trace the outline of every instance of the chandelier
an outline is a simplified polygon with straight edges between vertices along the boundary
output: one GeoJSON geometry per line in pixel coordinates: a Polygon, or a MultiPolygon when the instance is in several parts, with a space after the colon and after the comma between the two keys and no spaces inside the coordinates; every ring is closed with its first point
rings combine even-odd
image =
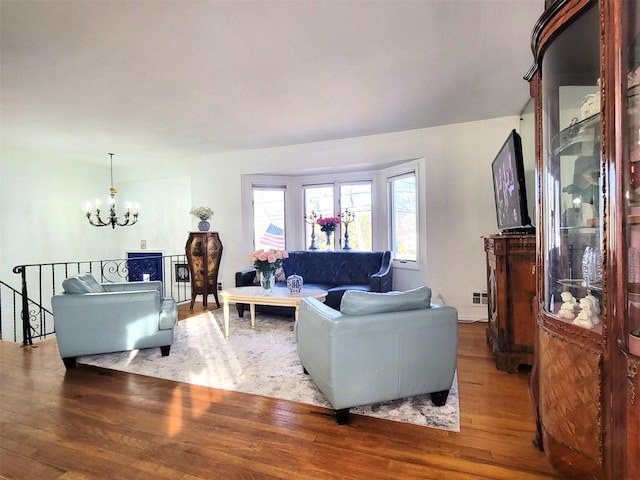
{"type": "Polygon", "coordinates": [[[88,201],[84,203],[84,208],[86,212],[86,216],[90,224],[96,227],[108,226],[109,224],[114,230],[116,226],[129,226],[133,225],[137,222],[139,205],[128,202],[124,203],[124,215],[121,222],[116,212],[116,196],[117,190],[113,185],[113,153],[107,153],[110,155],[111,169],[111,181],[110,194],[107,203],[109,209],[107,218],[104,221],[101,215],[100,202],[96,199],[93,204],[88,201]]]}

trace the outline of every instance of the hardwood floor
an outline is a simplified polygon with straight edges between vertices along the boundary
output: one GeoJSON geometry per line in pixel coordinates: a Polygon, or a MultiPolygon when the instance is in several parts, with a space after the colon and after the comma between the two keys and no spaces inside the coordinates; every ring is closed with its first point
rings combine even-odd
{"type": "MultiPolygon", "coordinates": [[[[348,426],[336,426],[332,412],[319,407],[196,386],[84,366],[67,372],[58,355],[55,340],[45,340],[35,349],[0,341],[0,477],[11,479],[57,480],[122,479],[338,479],[542,479],[559,478],[532,443],[536,429],[527,386],[527,373],[509,374],[497,370],[485,341],[484,324],[460,324],[458,372],[461,413],[461,433],[456,433],[353,415],[348,426]]],[[[188,317],[188,308],[180,308],[181,318],[188,317]]]]}

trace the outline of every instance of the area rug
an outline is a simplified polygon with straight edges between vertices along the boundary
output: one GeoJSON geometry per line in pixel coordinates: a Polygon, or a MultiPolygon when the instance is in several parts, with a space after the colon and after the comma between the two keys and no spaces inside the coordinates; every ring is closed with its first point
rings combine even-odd
{"type": "MultiPolygon", "coordinates": [[[[330,408],[330,405],[309,376],[304,374],[297,355],[292,318],[257,314],[255,329],[251,329],[249,315],[241,318],[233,311],[230,320],[230,340],[224,341],[222,313],[209,312],[177,322],[174,340],[169,357],[162,357],[158,348],[80,357],[78,363],[137,374],[221,389],[270,397],[330,408]]],[[[458,432],[460,428],[458,392],[456,376],[445,406],[437,407],[433,405],[428,394],[399,400],[351,408],[352,413],[458,432]]]]}

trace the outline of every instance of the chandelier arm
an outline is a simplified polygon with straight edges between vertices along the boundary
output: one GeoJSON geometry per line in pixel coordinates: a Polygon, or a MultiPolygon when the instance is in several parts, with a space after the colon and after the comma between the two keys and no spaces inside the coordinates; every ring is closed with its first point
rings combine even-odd
{"type": "Polygon", "coordinates": [[[99,210],[98,212],[93,214],[95,217],[98,223],[94,222],[92,218],[92,213],[87,211],[86,216],[92,226],[100,227],[109,225],[109,223],[105,223],[100,217],[99,214],[99,210]]]}

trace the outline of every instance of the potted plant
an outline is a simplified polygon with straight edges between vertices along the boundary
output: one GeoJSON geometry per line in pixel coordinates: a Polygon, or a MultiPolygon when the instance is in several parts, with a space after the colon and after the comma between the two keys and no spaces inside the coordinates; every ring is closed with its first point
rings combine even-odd
{"type": "Polygon", "coordinates": [[[201,220],[198,224],[198,231],[208,231],[210,227],[210,222],[209,224],[208,219],[212,217],[215,212],[211,208],[207,207],[192,207],[190,213],[201,220]]]}

